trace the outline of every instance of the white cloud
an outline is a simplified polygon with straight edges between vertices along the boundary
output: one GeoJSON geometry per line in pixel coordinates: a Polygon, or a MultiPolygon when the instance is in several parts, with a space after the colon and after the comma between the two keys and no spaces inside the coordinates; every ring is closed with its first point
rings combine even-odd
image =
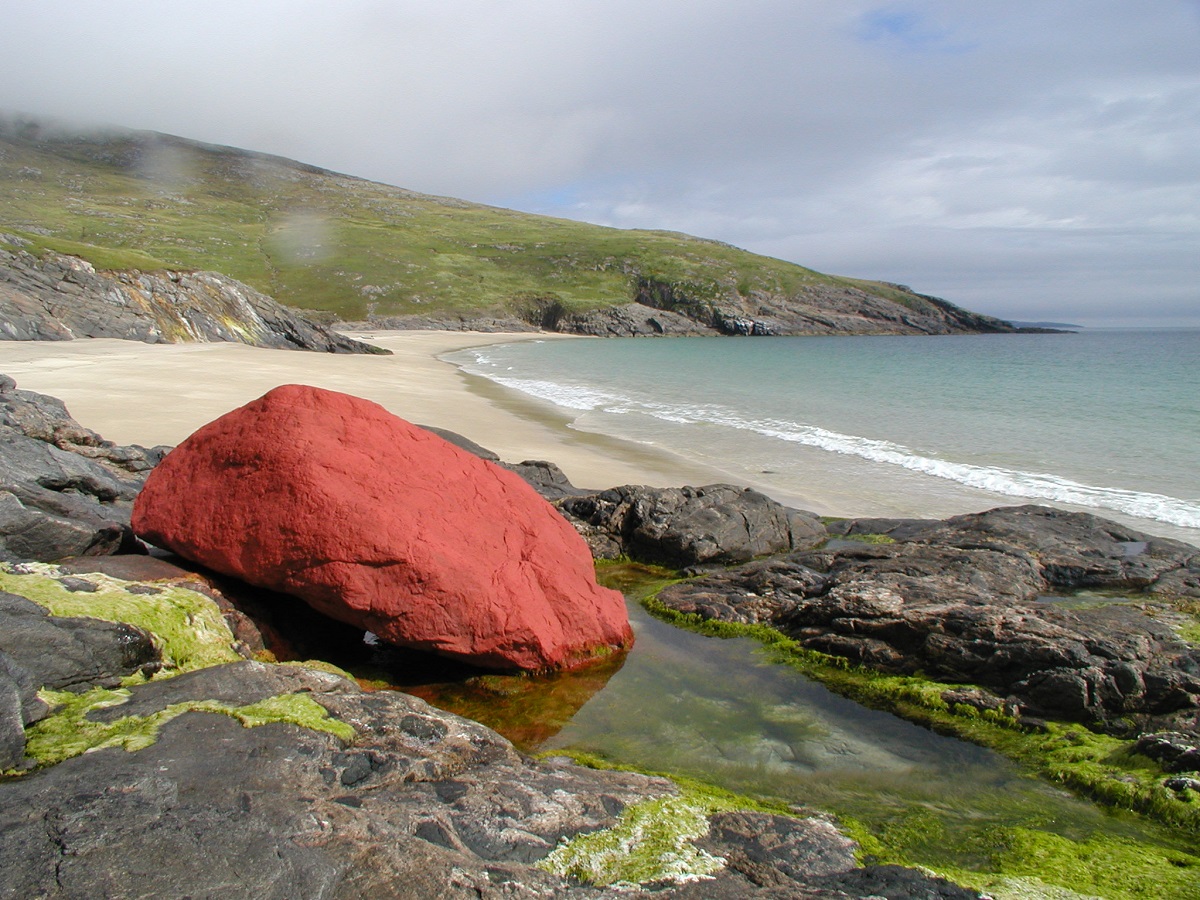
{"type": "Polygon", "coordinates": [[[669,228],[716,238],[831,271],[897,280],[989,312],[1040,318],[1110,319],[1138,297],[1138,315],[1200,319],[1195,251],[1200,235],[1200,176],[1194,150],[1200,143],[1200,14],[1197,3],[1154,0],[1134,5],[1077,0],[967,4],[939,0],[751,1],[737,6],[716,0],[377,0],[178,4],[147,0],[39,0],[7,9],[0,65],[0,108],[153,129],[275,153],[402,186],[618,225],[669,228]]]}

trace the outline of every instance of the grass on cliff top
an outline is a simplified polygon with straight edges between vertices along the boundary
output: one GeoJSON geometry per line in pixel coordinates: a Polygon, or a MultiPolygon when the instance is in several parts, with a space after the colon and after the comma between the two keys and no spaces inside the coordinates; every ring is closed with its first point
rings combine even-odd
{"type": "Polygon", "coordinates": [[[467,314],[513,310],[534,297],[556,302],[570,312],[630,301],[638,276],[667,282],[697,301],[756,290],[793,295],[810,287],[860,290],[916,309],[927,305],[923,299],[885,284],[831,276],[714,241],[669,232],[620,230],[435,197],[337,174],[279,158],[149,134],[121,133],[64,136],[0,119],[0,229],[33,241],[32,248],[80,255],[100,268],[210,269],[241,280],[291,306],[333,312],[349,320],[377,314],[467,314]]]}

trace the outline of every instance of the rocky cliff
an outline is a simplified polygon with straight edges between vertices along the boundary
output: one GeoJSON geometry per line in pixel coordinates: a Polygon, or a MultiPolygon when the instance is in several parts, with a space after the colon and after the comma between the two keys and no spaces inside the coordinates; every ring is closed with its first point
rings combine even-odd
{"type": "Polygon", "coordinates": [[[639,279],[632,302],[573,312],[551,298],[525,303],[509,316],[378,316],[345,325],[358,328],[505,331],[545,330],[563,333],[607,337],[730,335],[753,336],[899,334],[930,335],[965,333],[1004,333],[1053,330],[1017,328],[1006,321],[968,311],[940,298],[919,294],[902,285],[889,285],[891,296],[882,296],[852,285],[812,284],[791,292],[754,290],[744,294],[733,288],[722,291],[693,291],[684,286],[653,279],[639,279]]]}
{"type": "MultiPolygon", "coordinates": [[[[40,258],[19,248],[11,251],[0,245],[0,340],[69,340],[79,337],[117,338],[155,343],[228,341],[263,347],[342,353],[382,353],[386,351],[345,337],[304,318],[243,283],[212,272],[184,272],[100,271],[82,259],[48,252],[40,258]]],[[[8,237],[3,242],[13,248],[21,239],[8,237]]]]}

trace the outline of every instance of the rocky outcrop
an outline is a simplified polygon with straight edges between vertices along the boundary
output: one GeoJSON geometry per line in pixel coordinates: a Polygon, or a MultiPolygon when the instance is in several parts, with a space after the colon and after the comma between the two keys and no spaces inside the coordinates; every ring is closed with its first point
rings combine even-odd
{"type": "Polygon", "coordinates": [[[678,312],[652,307],[639,302],[635,302],[560,316],[548,329],[565,333],[604,337],[683,336],[711,335],[719,331],[711,325],[678,312]]]}
{"type": "MultiPolygon", "coordinates": [[[[970,898],[978,895],[911,869],[856,866],[853,844],[825,816],[794,817],[745,811],[712,812],[664,777],[583,768],[562,757],[536,761],[520,755],[506,739],[485,727],[394,691],[365,692],[339,675],[306,667],[241,661],[203,667],[121,690],[80,695],[69,707],[39,708],[30,733],[40,767],[17,778],[0,778],[0,894],[13,897],[216,896],[235,898],[506,898],[532,896],[548,898],[638,897],[777,900],[889,897],[970,898]],[[576,847],[575,840],[609,836],[617,852],[576,847]]],[[[51,630],[37,651],[50,658],[75,637],[51,630]]],[[[7,657],[0,653],[0,705],[6,700],[7,657]]],[[[0,604],[0,637],[9,633],[6,607],[0,604]]],[[[44,671],[17,667],[36,686],[44,671]]],[[[154,584],[125,584],[125,591],[154,590],[154,584]]],[[[79,673],[61,680],[79,686],[89,679],[79,673]]]]}
{"type": "MultiPolygon", "coordinates": [[[[1144,535],[1090,515],[1026,506],[931,522],[891,522],[889,543],[833,542],[821,549],[773,557],[668,587],[658,597],[669,608],[718,620],[769,624],[796,638],[805,646],[889,672],[924,672],[932,677],[980,685],[1016,703],[1028,713],[1127,727],[1128,721],[1170,723],[1191,729],[1200,727],[1200,651],[1181,640],[1171,628],[1118,598],[1076,606],[1052,592],[1093,585],[1136,595],[1170,577],[1183,584],[1200,575],[1200,551],[1188,545],[1144,535]]],[[[848,534],[861,533],[853,520],[839,529],[848,534]]],[[[873,520],[867,528],[888,527],[889,523],[873,520]]]]}
{"type": "Polygon", "coordinates": [[[0,374],[0,560],[54,560],[66,557],[136,551],[138,547],[128,523],[132,502],[148,473],[167,449],[115,445],[77,423],[58,399],[18,389],[12,379],[0,374]]]}
{"type": "Polygon", "coordinates": [[[754,557],[814,546],[828,537],[825,528],[814,514],[788,509],[754,490],[721,484],[702,487],[656,488],[629,485],[579,496],[566,495],[556,505],[584,536],[596,557],[609,559],[625,556],[642,561],[682,568],[707,564],[726,565],[750,560],[754,557]]]}
{"type": "Polygon", "coordinates": [[[162,660],[149,634],[133,626],[90,618],[50,616],[45,609],[20,596],[0,591],[0,771],[26,765],[24,728],[46,717],[49,708],[37,695],[42,688],[80,690],[90,686],[114,687],[125,677],[138,673],[154,673],[162,660]]]}
{"type": "Polygon", "coordinates": [[[720,335],[745,336],[904,334],[1008,333],[1022,330],[1004,321],[965,310],[939,298],[918,294],[905,287],[892,284],[893,300],[854,286],[816,283],[790,294],[753,291],[744,295],[733,289],[701,297],[690,293],[688,288],[655,279],[636,278],[633,287],[634,301],[572,312],[560,301],[551,299],[520,302],[512,315],[435,315],[371,316],[368,320],[344,323],[346,329],[419,329],[492,331],[546,331],[602,337],[708,336],[720,335]]]}
{"type": "Polygon", "coordinates": [[[680,314],[719,334],[747,336],[826,334],[934,334],[1010,332],[1018,330],[1005,321],[967,311],[939,298],[919,294],[902,285],[887,285],[893,291],[891,298],[867,291],[844,279],[840,284],[815,282],[790,293],[756,290],[745,293],[731,288],[701,296],[688,286],[646,277],[637,279],[635,301],[651,308],[680,314]]]}
{"type": "Polygon", "coordinates": [[[1135,746],[1136,751],[1159,762],[1165,771],[1170,773],[1191,772],[1200,772],[1200,735],[1187,735],[1174,732],[1144,734],[1140,736],[1135,746]]]}
{"type": "Polygon", "coordinates": [[[40,258],[20,249],[13,253],[0,246],[0,340],[65,340],[101,337],[158,343],[227,341],[262,347],[341,353],[384,353],[388,351],[351,339],[305,319],[265,295],[236,280],[211,272],[183,272],[99,271],[82,259],[48,252],[40,258]]]}
{"type": "Polygon", "coordinates": [[[169,454],[148,479],[134,506],[133,527],[142,538],[212,569],[262,587],[300,597],[316,609],[400,646],[433,652],[489,668],[556,669],[577,665],[626,646],[633,641],[622,596],[595,584],[592,557],[573,529],[518,476],[472,455],[366,401],[343,394],[295,385],[281,387],[200,429],[169,454]]]}

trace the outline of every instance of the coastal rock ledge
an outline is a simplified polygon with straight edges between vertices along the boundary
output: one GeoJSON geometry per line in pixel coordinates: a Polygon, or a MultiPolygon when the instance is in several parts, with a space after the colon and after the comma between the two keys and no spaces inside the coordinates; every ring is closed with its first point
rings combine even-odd
{"type": "Polygon", "coordinates": [[[133,507],[132,524],[139,537],[204,566],[261,587],[298,597],[323,614],[364,629],[392,644],[432,652],[487,668],[537,670],[570,668],[629,646],[633,639],[622,594],[596,585],[590,550],[571,526],[519,476],[469,453],[363,399],[307,386],[285,385],[203,427],[171,452],[149,476],[133,507]]]}
{"type": "Polygon", "coordinates": [[[77,338],[114,338],[152,343],[199,342],[236,342],[261,347],[337,353],[388,354],[387,350],[352,339],[305,318],[242,282],[214,272],[185,272],[99,271],[84,259],[48,252],[39,257],[24,250],[9,251],[2,246],[25,243],[21,238],[0,233],[0,340],[71,340],[77,338]]]}

